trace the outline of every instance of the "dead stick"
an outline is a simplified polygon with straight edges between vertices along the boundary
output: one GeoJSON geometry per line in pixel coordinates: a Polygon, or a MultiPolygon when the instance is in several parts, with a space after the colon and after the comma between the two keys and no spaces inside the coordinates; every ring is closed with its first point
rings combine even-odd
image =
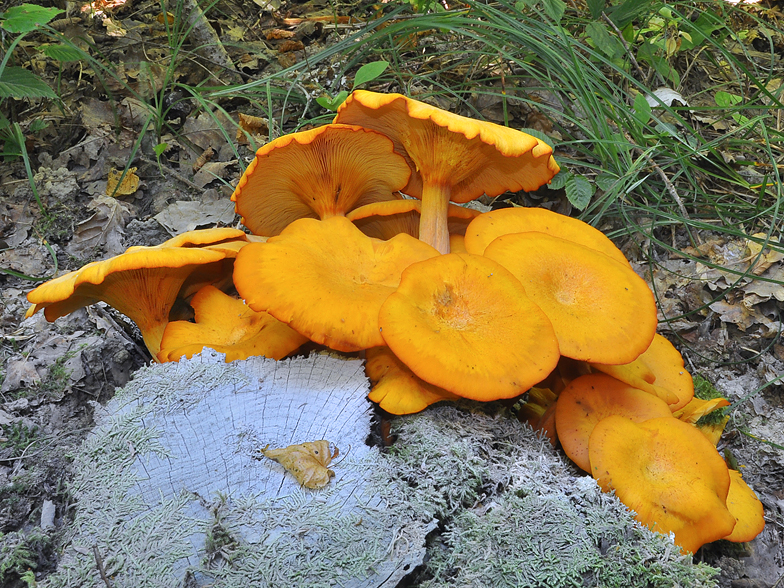
{"type": "Polygon", "coordinates": [[[613,28],[616,33],[632,63],[643,81],[646,77],[635,58],[621,32],[612,20],[608,17],[606,13],[602,12],[602,18],[613,28]]]}
{"type": "Polygon", "coordinates": [[[109,579],[106,574],[103,564],[97,545],[93,545],[93,551],[97,569],[98,569],[99,573],[107,588],[113,588],[111,583],[109,579]]]}

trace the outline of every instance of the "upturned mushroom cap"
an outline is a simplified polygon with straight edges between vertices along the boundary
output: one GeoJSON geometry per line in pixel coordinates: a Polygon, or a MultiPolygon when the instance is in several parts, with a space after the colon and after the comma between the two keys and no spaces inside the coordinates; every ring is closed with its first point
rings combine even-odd
{"type": "Polygon", "coordinates": [[[394,355],[388,347],[376,347],[366,350],[366,360],[365,371],[373,386],[368,395],[368,399],[379,404],[380,408],[392,414],[399,415],[412,414],[423,410],[432,404],[446,400],[455,400],[459,397],[443,389],[428,383],[418,377],[394,355]]]}
{"type": "Polygon", "coordinates": [[[604,374],[593,374],[580,377],[574,380],[561,392],[556,403],[555,422],[559,440],[567,456],[579,467],[587,472],[591,471],[588,450],[589,438],[596,424],[601,420],[611,415],[623,416],[634,422],[641,422],[649,419],[672,416],[667,404],[657,397],[628,385],[604,374]]]}
{"type": "Polygon", "coordinates": [[[26,316],[30,316],[42,309],[48,322],[83,307],[102,300],[134,321],[141,331],[146,345],[155,359],[160,349],[160,341],[171,310],[183,285],[196,271],[211,267],[222,267],[221,263],[226,257],[225,253],[198,248],[166,247],[137,247],[125,253],[107,260],[89,263],[80,269],[40,285],[26,296],[33,306],[28,310],[26,316]]]}
{"type": "Polygon", "coordinates": [[[397,290],[388,297],[381,307],[378,320],[384,340],[398,358],[423,380],[463,397],[486,401],[517,396],[547,376],[557,364],[559,356],[555,334],[546,316],[528,297],[518,280],[500,265],[484,257],[465,254],[447,254],[414,264],[404,270],[397,290]]]}
{"type": "Polygon", "coordinates": [[[238,292],[250,307],[257,311],[266,311],[312,340],[340,351],[355,351],[385,344],[379,332],[378,315],[380,306],[399,284],[402,271],[412,263],[438,255],[432,247],[408,235],[402,234],[385,241],[367,237],[344,217],[333,217],[323,221],[303,219],[293,222],[279,236],[269,239],[266,243],[250,244],[241,250],[235,263],[234,280],[238,292]]]}
{"type": "Polygon", "coordinates": [[[557,335],[562,355],[579,360],[609,364],[630,363],[649,347],[657,327],[657,314],[654,298],[646,283],[629,267],[599,252],[571,242],[539,232],[528,232],[505,235],[496,239],[486,248],[484,256],[500,263],[519,279],[528,295],[545,313],[551,321],[557,335]]]}
{"type": "Polygon", "coordinates": [[[184,356],[188,358],[208,347],[226,355],[226,362],[243,359],[252,356],[263,356],[278,360],[292,353],[309,340],[267,313],[257,313],[242,302],[209,285],[202,288],[190,301],[195,313],[195,322],[175,321],[167,324],[163,334],[158,360],[162,362],[177,361],[184,356]]]}
{"type": "Polygon", "coordinates": [[[696,428],[671,417],[656,418],[638,424],[622,416],[610,416],[598,422],[589,440],[589,454],[592,474],[605,492],[614,491],[620,500],[636,514],[636,519],[654,531],[666,534],[673,531],[676,544],[692,553],[704,544],[725,537],[731,533],[735,525],[735,519],[725,506],[730,484],[730,477],[725,462],[716,450],[696,428]]]}
{"type": "Polygon", "coordinates": [[[735,470],[729,470],[730,479],[731,481],[726,503],[727,508],[736,520],[736,524],[731,533],[723,538],[732,542],[745,542],[753,540],[764,529],[765,523],[763,506],[753,490],[749,487],[743,479],[741,473],[735,470]]]}
{"type": "Polygon", "coordinates": [[[461,203],[475,199],[485,194],[492,197],[507,191],[534,190],[548,182],[560,170],[552,156],[552,149],[545,143],[525,133],[495,124],[459,116],[399,94],[381,94],[357,89],[340,107],[333,122],[358,125],[378,131],[391,138],[397,152],[406,156],[412,171],[411,179],[402,191],[423,201],[420,237],[443,253],[449,252],[446,224],[446,209],[449,201],[461,203]]]}
{"type": "Polygon", "coordinates": [[[394,152],[392,142],[386,137],[369,129],[347,125],[326,125],[309,130],[283,136],[258,149],[254,161],[248,166],[232,196],[243,222],[254,234],[268,236],[278,235],[290,222],[300,218],[326,218],[343,215],[353,208],[374,202],[395,199],[394,193],[405,186],[411,174],[404,158],[394,152]]]}
{"type": "Polygon", "coordinates": [[[600,231],[583,221],[540,208],[513,207],[485,212],[472,221],[466,231],[466,248],[471,253],[482,255],[489,244],[498,237],[508,234],[535,231],[577,243],[600,252],[628,266],[629,262],[613,242],[600,231]]]}
{"type": "MultiPolygon", "coordinates": [[[[346,217],[350,220],[367,235],[378,238],[387,239],[402,232],[415,237],[419,237],[419,225],[421,214],[421,200],[402,199],[375,203],[362,206],[347,213],[346,217]]],[[[471,209],[453,204],[449,204],[447,211],[448,219],[447,223],[450,237],[450,244],[452,236],[464,234],[470,222],[481,213],[477,210],[471,209]]]]}

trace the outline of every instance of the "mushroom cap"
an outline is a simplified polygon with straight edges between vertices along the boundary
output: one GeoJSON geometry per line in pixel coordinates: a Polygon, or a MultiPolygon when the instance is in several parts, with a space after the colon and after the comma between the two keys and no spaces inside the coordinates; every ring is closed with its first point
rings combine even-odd
{"type": "Polygon", "coordinates": [[[160,244],[159,247],[184,247],[213,245],[232,241],[244,242],[248,242],[248,235],[243,231],[239,229],[226,227],[222,228],[201,229],[184,232],[160,244]]]}
{"type": "Polygon", "coordinates": [[[644,391],[632,387],[605,374],[590,374],[575,379],[561,392],[556,403],[555,420],[558,437],[567,456],[579,467],[587,472],[591,472],[588,450],[588,444],[591,433],[598,422],[610,415],[622,416],[636,422],[662,417],[672,417],[669,407],[664,401],[644,391]]]}
{"type": "Polygon", "coordinates": [[[385,346],[366,350],[366,360],[365,371],[373,386],[368,396],[371,401],[379,404],[380,408],[392,414],[399,415],[411,414],[422,411],[430,405],[445,400],[455,400],[459,397],[443,389],[428,383],[418,377],[385,346]]]}
{"type": "Polygon", "coordinates": [[[134,321],[141,331],[146,345],[155,358],[160,350],[160,341],[170,313],[183,285],[195,272],[221,267],[226,253],[198,248],[168,247],[136,247],[124,253],[107,260],[89,263],[80,269],[40,285],[29,293],[27,297],[32,306],[25,316],[30,316],[42,309],[49,322],[83,307],[102,300],[134,321]]]}
{"type": "Polygon", "coordinates": [[[579,360],[609,364],[630,363],[649,347],[657,327],[657,313],[654,298],[646,283],[629,267],[599,252],[571,242],[539,232],[529,232],[505,235],[496,239],[486,248],[484,256],[500,263],[520,280],[529,296],[549,317],[557,334],[562,355],[579,360]]]}
{"type": "Polygon", "coordinates": [[[241,250],[235,263],[234,280],[238,292],[250,307],[257,311],[266,311],[312,340],[340,351],[352,351],[385,345],[379,332],[378,315],[380,306],[399,284],[402,270],[412,263],[438,255],[435,249],[406,234],[400,234],[386,241],[371,238],[361,233],[346,217],[333,217],[323,221],[304,219],[296,220],[280,234],[264,243],[251,243],[241,250]]]}
{"type": "Polygon", "coordinates": [[[398,287],[381,306],[378,321],[384,340],[398,358],[423,380],[462,397],[486,401],[517,396],[547,376],[556,365],[559,357],[557,340],[547,317],[528,297],[518,280],[499,264],[480,256],[454,253],[443,255],[414,264],[404,270],[398,287]]]}
{"type": "Polygon", "coordinates": [[[383,94],[356,89],[338,109],[334,122],[357,125],[378,131],[391,138],[397,152],[406,156],[412,171],[411,179],[403,190],[409,196],[421,197],[424,183],[430,182],[451,185],[450,200],[460,203],[470,201],[484,194],[496,196],[506,191],[532,191],[547,183],[560,170],[552,156],[552,149],[545,143],[525,133],[506,127],[457,115],[396,93],[383,94]]]}
{"type": "MultiPolygon", "coordinates": [[[[421,200],[412,199],[395,200],[368,204],[355,209],[345,215],[367,235],[382,239],[387,239],[401,232],[415,237],[419,237],[419,223],[421,211],[421,200]]],[[[481,213],[477,210],[471,209],[453,204],[449,204],[447,212],[448,216],[447,222],[450,236],[464,234],[470,222],[481,213]]]]}
{"type": "Polygon", "coordinates": [[[236,212],[242,216],[242,221],[255,235],[276,236],[290,223],[299,218],[324,218],[343,215],[353,208],[374,202],[396,199],[395,193],[407,184],[411,172],[403,157],[395,153],[391,141],[377,132],[356,126],[344,125],[326,125],[309,130],[283,136],[261,147],[241,178],[231,198],[236,204],[236,212]]]}
{"type": "Polygon", "coordinates": [[[669,405],[673,412],[683,407],[694,397],[694,388],[692,376],[686,369],[684,365],[684,360],[681,354],[668,339],[661,335],[656,334],[649,347],[639,358],[651,369],[655,376],[655,387],[664,389],[675,394],[677,400],[669,405]]]}
{"type": "Polygon", "coordinates": [[[673,416],[684,422],[691,424],[696,424],[699,419],[703,416],[721,408],[731,405],[727,399],[719,397],[707,400],[694,397],[683,407],[677,410],[673,411],[673,416]]]}
{"type": "Polygon", "coordinates": [[[731,481],[726,503],[727,508],[737,522],[731,533],[723,538],[732,542],[745,542],[753,540],[763,530],[765,523],[763,506],[753,490],[744,481],[740,472],[730,469],[729,473],[731,481]]]}
{"type": "Polygon", "coordinates": [[[728,536],[732,531],[736,521],[725,506],[730,484],[730,477],[725,462],[708,440],[694,427],[671,417],[656,418],[638,424],[622,416],[610,416],[598,422],[589,440],[589,454],[592,474],[605,493],[614,490],[619,499],[636,514],[636,519],[654,531],[666,534],[673,531],[676,544],[692,553],[704,544],[728,536]]]}
{"type": "Polygon", "coordinates": [[[211,285],[207,285],[194,295],[190,303],[195,313],[195,322],[181,321],[168,322],[164,331],[158,358],[160,362],[177,361],[183,356],[188,358],[208,347],[226,355],[226,362],[243,359],[252,356],[263,356],[278,360],[295,351],[309,340],[267,313],[256,313],[241,300],[232,297],[211,285]]]}
{"type": "Polygon", "coordinates": [[[482,255],[489,244],[498,237],[508,234],[535,231],[577,243],[605,254],[625,265],[630,265],[623,253],[602,232],[581,220],[540,208],[513,207],[485,212],[473,220],[466,231],[466,248],[471,253],[482,255]]]}

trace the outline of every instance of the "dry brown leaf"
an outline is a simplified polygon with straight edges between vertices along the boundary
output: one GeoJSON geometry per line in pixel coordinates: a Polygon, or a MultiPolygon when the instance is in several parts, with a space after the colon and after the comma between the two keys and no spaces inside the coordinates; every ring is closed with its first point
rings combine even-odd
{"type": "Polygon", "coordinates": [[[253,137],[263,140],[262,135],[268,134],[268,122],[265,118],[239,113],[239,126],[236,135],[236,139],[239,144],[248,144],[249,141],[246,132],[253,137]]]}
{"type": "Polygon", "coordinates": [[[109,196],[121,196],[134,194],[137,190],[139,185],[140,179],[135,173],[137,169],[136,166],[128,169],[123,178],[121,170],[111,169],[108,174],[106,193],[109,196]],[[122,177],[122,183],[120,181],[122,177]]]}
{"type": "Polygon", "coordinates": [[[281,29],[272,29],[264,32],[266,40],[276,40],[289,39],[294,36],[294,32],[281,29]]]}
{"type": "Polygon", "coordinates": [[[278,48],[279,52],[283,53],[304,50],[305,46],[301,41],[290,40],[286,40],[281,43],[278,48]]]}
{"type": "Polygon", "coordinates": [[[327,485],[331,476],[334,476],[334,471],[327,467],[330,463],[339,453],[336,447],[334,454],[330,454],[329,441],[325,440],[319,440],[290,446],[280,449],[268,449],[269,445],[260,451],[263,455],[280,463],[287,471],[293,475],[302,486],[311,489],[318,489],[327,485]]]}
{"type": "MultiPolygon", "coordinates": [[[[752,263],[756,260],[756,265],[752,268],[752,273],[758,276],[762,274],[774,264],[784,259],[784,253],[767,248],[763,253],[762,248],[762,244],[751,240],[746,240],[746,246],[749,252],[749,256],[752,263]]],[[[758,239],[766,239],[767,235],[764,233],[757,233],[752,236],[758,239]]],[[[771,239],[770,243],[773,245],[781,245],[776,241],[771,239]]]]}

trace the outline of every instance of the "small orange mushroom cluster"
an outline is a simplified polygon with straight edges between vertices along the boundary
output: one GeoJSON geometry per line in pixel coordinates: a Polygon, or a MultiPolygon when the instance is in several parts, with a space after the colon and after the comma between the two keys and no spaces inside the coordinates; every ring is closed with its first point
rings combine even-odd
{"type": "Polygon", "coordinates": [[[529,404],[522,411],[585,470],[594,473],[604,489],[614,489],[651,527],[674,532],[680,545],[692,550],[702,542],[725,536],[747,537],[756,526],[744,523],[742,533],[734,535],[736,511],[720,512],[724,505],[750,503],[746,489],[730,494],[730,477],[713,456],[699,459],[687,484],[711,495],[702,504],[698,524],[711,529],[706,534],[683,522],[681,500],[701,501],[702,494],[669,492],[666,500],[632,492],[655,484],[638,477],[629,483],[615,468],[627,469],[628,438],[646,448],[644,469],[655,474],[662,493],[676,478],[678,453],[656,463],[653,456],[667,452],[686,426],[711,445],[697,429],[672,415],[681,410],[685,421],[707,408],[690,404],[694,391],[680,355],[657,331],[656,307],[650,290],[607,236],[583,222],[542,209],[514,208],[480,214],[457,204],[511,190],[533,190],[550,181],[558,171],[550,146],[520,131],[458,116],[401,95],[357,91],[341,106],[333,123],[280,137],[259,149],[231,197],[250,234],[234,229],[192,231],[154,247],[133,248],[113,259],[88,265],[30,291],[28,316],[43,308],[48,321],[101,299],[135,320],[154,359],[163,362],[190,356],[207,346],[225,353],[227,362],[257,354],[280,360],[308,341],[342,352],[365,352],[367,374],[374,385],[368,397],[393,414],[415,413],[438,401],[462,398],[484,401],[516,398],[531,390],[529,404]]]}

